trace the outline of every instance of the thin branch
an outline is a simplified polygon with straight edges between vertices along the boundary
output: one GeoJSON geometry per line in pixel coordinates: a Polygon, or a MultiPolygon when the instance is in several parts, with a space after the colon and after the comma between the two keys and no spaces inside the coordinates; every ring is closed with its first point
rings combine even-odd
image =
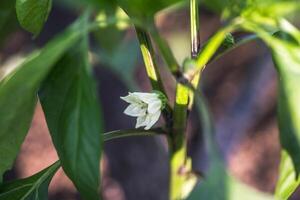
{"type": "MultiPolygon", "coordinates": [[[[200,52],[200,45],[201,47],[200,38],[200,32],[199,13],[199,7],[198,0],[190,0],[190,15],[191,43],[191,55],[192,59],[196,59],[198,55],[200,52]]],[[[189,101],[188,110],[191,110],[193,106],[194,100],[194,93],[190,91],[189,94],[189,101]]],[[[195,75],[191,81],[194,86],[197,87],[199,83],[200,79],[200,71],[199,73],[195,75]]]]}
{"type": "MultiPolygon", "coordinates": [[[[215,54],[208,62],[208,64],[213,62],[217,60],[228,53],[237,48],[249,42],[259,39],[259,37],[255,34],[247,34],[247,35],[240,37],[234,37],[234,43],[233,45],[229,47],[224,49],[225,48],[219,48],[219,49],[215,54]]],[[[206,45],[205,43],[204,47],[206,45]]]]}
{"type": "MultiPolygon", "coordinates": [[[[147,32],[140,28],[136,27],[135,27],[140,46],[144,61],[147,74],[150,80],[153,89],[161,92],[167,97],[166,89],[164,87],[163,83],[161,79],[160,71],[159,70],[155,59],[155,55],[150,36],[147,32]]],[[[167,128],[170,128],[172,123],[172,118],[171,120],[172,113],[172,109],[168,102],[166,106],[166,107],[163,111],[163,115],[166,122],[167,128]]]]}
{"type": "Polygon", "coordinates": [[[173,53],[168,44],[161,36],[158,31],[154,23],[154,21],[149,31],[151,34],[161,53],[169,68],[172,74],[176,75],[180,72],[180,68],[178,63],[177,63],[176,59],[173,54],[173,53]]]}
{"type": "Polygon", "coordinates": [[[196,58],[200,50],[200,29],[199,18],[199,14],[198,1],[196,0],[190,0],[190,17],[191,35],[191,56],[192,58],[196,58]]]}
{"type": "Polygon", "coordinates": [[[161,79],[158,67],[154,58],[155,56],[153,48],[149,34],[141,28],[135,27],[140,46],[140,47],[144,61],[145,66],[147,74],[149,78],[153,89],[156,90],[160,91],[165,94],[166,94],[166,92],[161,79]]]}
{"type": "Polygon", "coordinates": [[[233,24],[231,24],[217,32],[209,41],[205,47],[202,50],[195,60],[195,66],[187,71],[186,71],[184,75],[186,79],[187,79],[193,83],[194,88],[197,88],[198,84],[198,82],[192,80],[199,78],[199,73],[204,69],[207,64],[215,54],[215,53],[219,48],[223,42],[226,36],[226,34],[230,32],[235,29],[236,26],[233,24]]]}
{"type": "Polygon", "coordinates": [[[144,130],[137,129],[123,130],[118,130],[105,133],[104,134],[104,141],[109,141],[115,139],[128,137],[135,136],[151,136],[164,135],[167,133],[161,128],[156,128],[158,129],[144,130]]]}

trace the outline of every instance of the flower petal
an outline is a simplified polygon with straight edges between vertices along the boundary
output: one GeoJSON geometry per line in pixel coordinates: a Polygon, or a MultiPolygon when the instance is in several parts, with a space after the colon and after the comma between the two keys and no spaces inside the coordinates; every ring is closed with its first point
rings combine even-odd
{"type": "Polygon", "coordinates": [[[148,113],[153,114],[161,110],[162,104],[163,103],[159,100],[158,100],[151,102],[148,106],[148,110],[147,108],[148,113]]]}
{"type": "Polygon", "coordinates": [[[150,103],[153,101],[158,100],[159,100],[158,95],[159,94],[153,93],[147,93],[136,92],[132,93],[134,95],[139,99],[144,102],[149,104],[150,103]]]}
{"type": "Polygon", "coordinates": [[[128,93],[130,94],[124,97],[120,97],[121,99],[128,103],[132,104],[137,103],[141,103],[142,102],[137,96],[132,93],[128,93]]]}
{"type": "Polygon", "coordinates": [[[138,128],[146,125],[145,122],[146,124],[147,115],[144,115],[139,117],[138,116],[135,128],[138,128]]]}
{"type": "Polygon", "coordinates": [[[158,112],[154,114],[148,114],[147,117],[149,120],[145,128],[143,129],[148,130],[158,121],[158,120],[160,116],[161,112],[160,110],[159,112],[158,112]]]}
{"type": "Polygon", "coordinates": [[[126,108],[124,112],[125,114],[133,117],[137,117],[142,116],[146,114],[146,109],[142,109],[139,105],[135,104],[132,104],[130,105],[126,108]]]}

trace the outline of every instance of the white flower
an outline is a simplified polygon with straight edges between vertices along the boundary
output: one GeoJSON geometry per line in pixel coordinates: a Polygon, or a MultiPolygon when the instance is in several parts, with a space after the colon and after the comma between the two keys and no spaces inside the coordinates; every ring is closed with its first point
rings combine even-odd
{"type": "Polygon", "coordinates": [[[164,105],[160,97],[160,94],[156,93],[147,93],[135,92],[133,93],[129,93],[129,95],[120,98],[130,104],[125,110],[124,112],[125,114],[133,117],[137,117],[136,128],[142,127],[145,126],[144,130],[147,130],[151,128],[158,120],[161,114],[161,110],[163,109],[164,105]]]}

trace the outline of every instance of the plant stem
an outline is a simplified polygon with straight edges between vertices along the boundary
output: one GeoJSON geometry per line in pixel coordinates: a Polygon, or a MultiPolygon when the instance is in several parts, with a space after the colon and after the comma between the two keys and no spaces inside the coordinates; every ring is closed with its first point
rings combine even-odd
{"type": "Polygon", "coordinates": [[[165,94],[166,94],[160,75],[159,70],[155,61],[154,56],[155,58],[154,52],[149,34],[140,28],[136,27],[136,31],[139,42],[140,43],[140,47],[144,61],[145,66],[147,74],[149,78],[153,89],[156,90],[160,91],[165,94]]]}
{"type": "MultiPolygon", "coordinates": [[[[192,59],[198,58],[197,57],[200,51],[200,44],[201,46],[200,39],[200,32],[199,13],[199,7],[198,0],[190,0],[190,19],[191,39],[191,55],[192,59]]],[[[198,87],[199,82],[201,73],[200,72],[196,74],[195,75],[191,81],[192,85],[196,88],[198,87]]],[[[194,102],[194,95],[193,91],[190,91],[189,93],[189,97],[190,101],[189,104],[188,109],[191,110],[194,102]]]]}
{"type": "MultiPolygon", "coordinates": [[[[137,35],[139,41],[141,50],[143,57],[146,70],[147,74],[149,78],[153,89],[162,92],[167,98],[167,94],[161,79],[160,73],[157,65],[155,59],[155,55],[150,36],[147,32],[140,28],[136,27],[135,26],[137,35]]],[[[167,126],[168,130],[171,126],[171,121],[172,109],[168,103],[166,107],[163,111],[163,115],[165,119],[167,126]]]]}
{"type": "MultiPolygon", "coordinates": [[[[188,102],[193,100],[193,92],[185,85],[181,83],[177,83],[176,90],[176,97],[174,109],[174,116],[173,114],[174,122],[172,131],[172,142],[170,148],[170,196],[171,200],[179,200],[183,199],[184,187],[185,182],[187,178],[186,174],[192,169],[187,169],[186,160],[187,162],[187,143],[185,134],[188,115],[188,110],[191,106],[193,104],[188,102]]],[[[198,5],[197,0],[190,0],[191,41],[191,57],[196,58],[199,52],[200,48],[199,18],[198,5]]],[[[199,80],[200,73],[194,78],[193,82],[197,85],[199,80]]]]}
{"type": "Polygon", "coordinates": [[[160,51],[170,70],[172,74],[177,75],[178,72],[180,71],[179,66],[167,42],[162,38],[157,29],[154,22],[153,22],[151,27],[150,30],[149,30],[156,44],[157,44],[160,51]]]}
{"type": "Polygon", "coordinates": [[[145,130],[140,130],[136,129],[128,130],[119,130],[108,132],[104,134],[104,141],[109,141],[115,139],[127,137],[134,136],[154,136],[166,134],[164,130],[160,128],[155,128],[157,129],[145,130]]]}
{"type": "Polygon", "coordinates": [[[198,1],[196,0],[190,0],[190,17],[191,41],[191,56],[192,58],[196,58],[199,52],[200,48],[200,35],[199,18],[199,14],[198,1]]]}
{"type": "MultiPolygon", "coordinates": [[[[215,54],[215,53],[221,45],[225,38],[227,33],[233,31],[238,25],[239,24],[232,23],[218,31],[209,41],[201,51],[195,59],[195,67],[184,72],[186,78],[187,76],[188,80],[194,83],[196,83],[192,80],[197,78],[195,77],[204,69],[206,65],[211,59],[215,54]]],[[[192,84],[195,86],[197,85],[192,84]]]]}
{"type": "Polygon", "coordinates": [[[170,149],[170,196],[171,200],[179,200],[183,198],[183,188],[186,178],[186,172],[187,170],[185,164],[186,164],[187,146],[185,135],[186,126],[187,120],[187,112],[189,97],[189,88],[182,84],[178,82],[176,90],[176,98],[175,102],[173,118],[174,120],[171,138],[169,143],[170,149]]]}

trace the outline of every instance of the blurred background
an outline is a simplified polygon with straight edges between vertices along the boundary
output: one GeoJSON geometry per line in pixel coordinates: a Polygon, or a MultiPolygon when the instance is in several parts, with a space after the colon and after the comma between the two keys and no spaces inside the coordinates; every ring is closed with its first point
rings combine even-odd
{"type": "MultiPolygon", "coordinates": [[[[201,86],[207,99],[215,121],[217,141],[230,173],[242,181],[262,191],[273,193],[277,179],[280,154],[276,116],[277,78],[268,49],[259,41],[254,41],[238,48],[216,61],[207,66],[202,77],[201,86]]],[[[132,128],[135,123],[134,119],[123,114],[126,104],[119,99],[130,91],[151,91],[150,85],[145,72],[134,29],[120,25],[108,27],[93,34],[90,41],[91,48],[90,57],[94,67],[94,74],[98,84],[99,98],[102,105],[105,127],[105,131],[132,128]]],[[[168,158],[165,138],[139,137],[134,138],[120,139],[105,143],[105,152],[103,157],[102,168],[103,179],[102,188],[104,199],[109,200],[167,200],[168,182],[168,158]]],[[[74,21],[81,11],[80,5],[71,5],[69,0],[55,1],[48,20],[42,32],[38,38],[33,39],[31,35],[22,30],[15,21],[6,22],[0,32],[0,77],[8,73],[7,69],[11,69],[19,64],[33,49],[40,48],[56,34],[60,32],[69,24],[74,21]],[[10,32],[4,36],[4,32],[10,32]]],[[[6,180],[30,176],[51,164],[57,160],[57,155],[51,141],[42,110],[38,104],[31,128],[13,168],[14,169],[4,175],[6,180]]],[[[182,63],[185,58],[190,56],[189,13],[188,8],[181,8],[160,12],[157,17],[157,25],[162,34],[168,41],[178,61],[182,63]]],[[[194,159],[193,168],[198,171],[205,171],[207,164],[207,159],[203,147],[200,123],[196,112],[192,112],[190,118],[188,129],[189,153],[194,159]]],[[[61,169],[55,176],[51,184],[49,194],[51,200],[74,200],[80,198],[73,186],[61,169]]],[[[201,5],[200,15],[201,27],[201,41],[206,41],[222,24],[220,16],[201,5]]],[[[167,71],[162,60],[158,57],[160,69],[166,83],[170,98],[174,97],[174,80],[167,71]]],[[[291,199],[300,199],[300,191],[296,193],[291,199]]],[[[12,17],[16,15],[12,11],[12,17]]]]}

